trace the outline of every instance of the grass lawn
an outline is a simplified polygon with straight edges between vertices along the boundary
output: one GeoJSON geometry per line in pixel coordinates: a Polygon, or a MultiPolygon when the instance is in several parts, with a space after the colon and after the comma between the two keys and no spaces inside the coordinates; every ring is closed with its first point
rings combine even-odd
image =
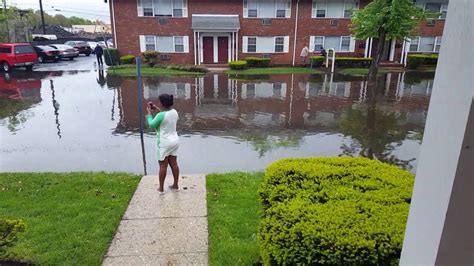
{"type": "Polygon", "coordinates": [[[0,217],[11,219],[22,219],[26,224],[26,231],[21,234],[18,242],[7,250],[7,256],[0,260],[23,260],[42,265],[99,265],[114,235],[123,214],[141,177],[127,174],[119,173],[108,174],[104,173],[0,173],[0,217]]]}
{"type": "Polygon", "coordinates": [[[258,201],[257,189],[263,177],[263,173],[249,174],[251,173],[230,173],[228,174],[212,174],[207,176],[207,193],[208,215],[209,237],[209,263],[212,265],[251,265],[260,261],[256,240],[259,220],[260,205],[258,201]]]}
{"type": "Polygon", "coordinates": [[[271,67],[267,68],[251,68],[244,70],[230,70],[226,71],[227,74],[231,74],[234,75],[238,74],[249,75],[272,74],[318,74],[322,72],[320,71],[315,69],[299,67],[271,67]]]}
{"type": "MultiPolygon", "coordinates": [[[[193,76],[204,75],[204,73],[183,71],[172,69],[162,68],[142,67],[141,72],[142,76],[157,76],[161,75],[174,76],[193,76]]],[[[106,71],[108,75],[123,76],[137,76],[136,72],[136,68],[132,67],[121,67],[117,68],[110,68],[106,71]]]]}
{"type": "MultiPolygon", "coordinates": [[[[340,68],[339,71],[336,67],[336,72],[340,74],[346,75],[357,76],[367,76],[369,72],[369,68],[340,68]]],[[[437,69],[436,68],[430,67],[425,67],[413,70],[407,69],[399,69],[381,68],[379,69],[379,73],[398,72],[412,71],[417,72],[433,72],[437,69]]]]}

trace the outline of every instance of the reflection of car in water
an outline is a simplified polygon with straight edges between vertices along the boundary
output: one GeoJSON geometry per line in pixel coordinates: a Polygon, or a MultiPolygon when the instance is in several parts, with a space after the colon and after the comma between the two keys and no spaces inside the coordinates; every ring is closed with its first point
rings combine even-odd
{"type": "Polygon", "coordinates": [[[22,100],[22,99],[35,97],[40,98],[41,96],[41,79],[37,78],[18,77],[14,75],[7,74],[0,76],[0,97],[8,98],[18,100],[22,100]]]}

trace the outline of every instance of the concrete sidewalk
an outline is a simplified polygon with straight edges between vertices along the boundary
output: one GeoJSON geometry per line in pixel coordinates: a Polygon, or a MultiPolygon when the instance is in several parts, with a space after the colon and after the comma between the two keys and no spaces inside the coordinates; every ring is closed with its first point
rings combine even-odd
{"type": "MultiPolygon", "coordinates": [[[[158,187],[158,176],[147,176],[143,177],[124,215],[102,265],[173,265],[192,264],[207,265],[208,251],[208,232],[205,175],[189,175],[181,177],[180,182],[181,192],[173,192],[165,188],[166,195],[159,195],[157,191],[158,187]]],[[[172,183],[172,177],[168,176],[166,180],[166,188],[172,183]]]]}

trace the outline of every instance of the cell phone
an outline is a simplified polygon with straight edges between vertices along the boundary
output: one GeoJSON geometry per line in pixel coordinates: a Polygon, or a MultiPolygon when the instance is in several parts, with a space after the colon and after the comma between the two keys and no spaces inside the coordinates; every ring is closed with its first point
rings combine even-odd
{"type": "Polygon", "coordinates": [[[151,110],[155,110],[156,109],[155,105],[151,102],[149,102],[148,105],[149,106],[151,110]]]}

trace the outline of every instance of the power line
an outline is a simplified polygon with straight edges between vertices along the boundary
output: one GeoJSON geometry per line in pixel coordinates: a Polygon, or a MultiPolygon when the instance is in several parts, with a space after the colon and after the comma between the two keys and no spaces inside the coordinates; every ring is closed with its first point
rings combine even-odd
{"type": "Polygon", "coordinates": [[[61,12],[77,14],[82,14],[94,16],[109,17],[109,15],[98,14],[82,12],[75,11],[71,11],[59,9],[49,9],[45,11],[48,11],[61,12]]]}

